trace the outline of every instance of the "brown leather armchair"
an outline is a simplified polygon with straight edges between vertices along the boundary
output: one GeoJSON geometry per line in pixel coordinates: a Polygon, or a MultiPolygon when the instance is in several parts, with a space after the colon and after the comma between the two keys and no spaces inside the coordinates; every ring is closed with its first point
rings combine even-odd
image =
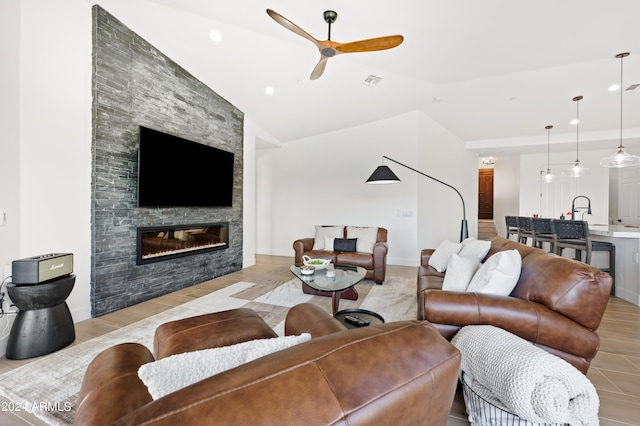
{"type": "Polygon", "coordinates": [[[599,347],[599,337],[596,332],[606,308],[612,284],[611,276],[589,265],[500,237],[492,237],[491,248],[484,260],[499,251],[517,249],[522,257],[522,269],[518,283],[509,296],[475,293],[441,291],[444,275],[427,265],[434,250],[426,249],[422,251],[417,283],[418,320],[427,320],[434,324],[445,338],[450,340],[461,327],[468,325],[492,325],[509,331],[564,359],[586,374],[590,364],[599,347]]]}
{"type": "MultiPolygon", "coordinates": [[[[377,240],[373,248],[373,253],[348,252],[340,253],[332,251],[318,250],[313,250],[315,238],[305,238],[294,241],[293,246],[295,253],[295,265],[302,265],[302,256],[307,255],[312,258],[318,258],[331,260],[335,264],[342,264],[362,267],[367,270],[366,279],[370,279],[381,285],[384,280],[386,273],[386,258],[388,250],[387,239],[387,229],[378,227],[377,240]]],[[[347,228],[345,225],[344,234],[346,239],[347,228]]]]}
{"type": "MultiPolygon", "coordinates": [[[[183,425],[200,424],[243,425],[369,425],[392,424],[397,426],[418,424],[438,426],[446,423],[455,393],[461,358],[460,352],[445,340],[429,322],[402,321],[348,330],[327,312],[312,304],[301,304],[290,309],[285,322],[285,334],[311,333],[311,340],[231,369],[154,400],[138,377],[137,370],[143,364],[154,361],[154,355],[144,346],[134,343],[121,344],[110,348],[98,355],[87,369],[79,395],[75,424],[97,426],[109,424],[183,425]]],[[[251,339],[273,337],[273,331],[251,310],[243,308],[166,323],[158,328],[154,347],[158,358],[185,351],[226,345],[251,339]]]]}

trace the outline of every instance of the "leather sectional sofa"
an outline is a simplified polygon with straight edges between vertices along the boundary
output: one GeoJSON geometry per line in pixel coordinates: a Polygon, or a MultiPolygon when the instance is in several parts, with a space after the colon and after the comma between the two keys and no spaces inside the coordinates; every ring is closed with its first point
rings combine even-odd
{"type": "Polygon", "coordinates": [[[181,352],[231,345],[248,340],[275,337],[274,333],[255,312],[243,308],[184,319],[161,325],[156,331],[154,347],[155,356],[144,346],[132,342],[109,348],[97,356],[87,369],[80,392],[75,420],[75,425],[136,424],[173,425],[215,424],[226,425],[416,425],[445,425],[454,397],[461,360],[461,353],[443,338],[429,322],[402,321],[348,330],[327,312],[312,304],[301,304],[289,309],[285,323],[285,335],[311,334],[311,340],[236,367],[154,400],[138,376],[139,366],[181,352]]]}
{"type": "MultiPolygon", "coordinates": [[[[387,239],[387,229],[379,227],[377,235],[376,242],[373,247],[373,253],[353,252],[339,252],[323,250],[313,250],[315,238],[305,238],[294,241],[293,246],[295,253],[295,264],[300,266],[303,262],[302,255],[307,255],[312,258],[318,258],[331,260],[335,264],[340,264],[357,266],[362,267],[367,270],[365,278],[372,280],[381,285],[385,278],[386,272],[386,259],[388,250],[387,239]]],[[[344,237],[347,238],[347,227],[344,227],[344,237]]]]}
{"type": "Polygon", "coordinates": [[[500,237],[492,237],[490,250],[484,261],[499,251],[517,249],[522,258],[522,270],[516,286],[508,297],[491,294],[441,291],[445,273],[439,273],[428,264],[434,250],[426,249],[421,252],[421,265],[418,272],[417,285],[418,320],[429,320],[448,341],[465,325],[492,325],[509,331],[564,359],[586,374],[590,364],[599,347],[599,337],[596,332],[606,308],[613,280],[611,276],[589,265],[500,237]]]}

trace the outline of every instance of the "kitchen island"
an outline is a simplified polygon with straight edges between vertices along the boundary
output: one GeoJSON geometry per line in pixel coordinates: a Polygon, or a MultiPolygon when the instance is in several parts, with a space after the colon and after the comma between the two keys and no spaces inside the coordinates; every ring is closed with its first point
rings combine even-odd
{"type": "MultiPolygon", "coordinates": [[[[635,305],[640,306],[640,226],[618,225],[609,225],[589,224],[589,228],[592,240],[611,242],[616,246],[615,284],[615,295],[635,305]]],[[[593,252],[592,257],[592,265],[596,267],[607,267],[608,257],[602,252],[593,252]]]]}

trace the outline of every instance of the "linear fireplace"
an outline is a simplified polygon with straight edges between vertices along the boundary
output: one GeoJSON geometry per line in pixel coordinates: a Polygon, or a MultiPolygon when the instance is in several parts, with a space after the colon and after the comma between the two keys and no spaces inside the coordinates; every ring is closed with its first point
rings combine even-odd
{"type": "Polygon", "coordinates": [[[193,224],[183,225],[165,225],[149,227],[137,227],[137,265],[167,260],[168,259],[228,248],[229,242],[228,223],[193,224]]]}

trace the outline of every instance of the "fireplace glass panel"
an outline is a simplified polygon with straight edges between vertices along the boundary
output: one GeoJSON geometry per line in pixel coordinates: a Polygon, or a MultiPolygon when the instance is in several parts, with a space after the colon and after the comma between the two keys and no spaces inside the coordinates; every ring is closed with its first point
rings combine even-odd
{"type": "Polygon", "coordinates": [[[214,224],[202,224],[148,227],[138,228],[138,255],[137,264],[149,263],[184,256],[228,248],[228,223],[216,223],[214,224]]]}

